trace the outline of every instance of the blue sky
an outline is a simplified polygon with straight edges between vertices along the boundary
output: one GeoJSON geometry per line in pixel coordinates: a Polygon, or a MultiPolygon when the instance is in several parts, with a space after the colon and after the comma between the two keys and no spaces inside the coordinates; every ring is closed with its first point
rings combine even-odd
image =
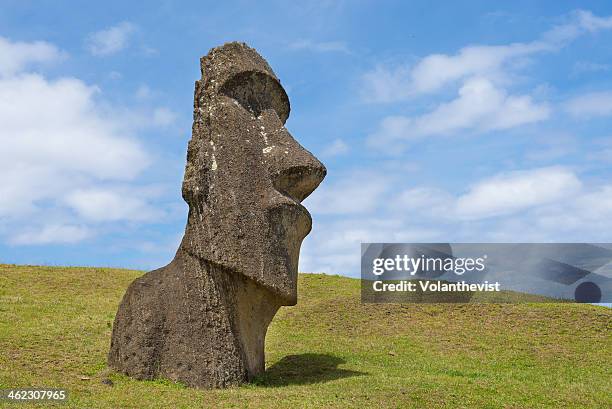
{"type": "Polygon", "coordinates": [[[294,136],[328,166],[328,177],[305,203],[313,215],[314,230],[304,242],[300,270],[357,275],[360,242],[610,242],[612,223],[612,133],[612,5],[608,2],[445,2],[346,2],[148,2],[146,6],[110,1],[78,6],[73,2],[0,1],[0,263],[115,266],[149,269],[169,262],[183,233],[187,207],[179,196],[187,142],[190,136],[193,86],[199,75],[199,57],[223,42],[238,40],[253,46],[270,62],[291,97],[292,111],[287,126],[294,136]]]}

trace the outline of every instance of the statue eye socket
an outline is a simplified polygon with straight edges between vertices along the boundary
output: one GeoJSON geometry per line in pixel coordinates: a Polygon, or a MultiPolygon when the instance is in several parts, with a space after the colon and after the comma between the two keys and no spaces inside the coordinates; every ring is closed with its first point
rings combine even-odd
{"type": "Polygon", "coordinates": [[[256,71],[246,71],[235,75],[226,81],[220,89],[221,94],[225,95],[235,100],[246,109],[252,112],[257,116],[267,109],[273,109],[284,124],[289,116],[290,108],[288,97],[278,80],[264,73],[256,71]]]}

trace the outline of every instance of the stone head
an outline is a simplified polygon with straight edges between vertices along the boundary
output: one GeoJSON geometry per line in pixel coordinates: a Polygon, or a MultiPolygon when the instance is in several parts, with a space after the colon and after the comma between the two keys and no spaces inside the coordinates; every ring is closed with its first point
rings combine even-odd
{"type": "Polygon", "coordinates": [[[283,305],[294,305],[297,299],[297,269],[301,242],[311,229],[312,221],[311,216],[301,203],[319,184],[326,174],[326,169],[316,158],[296,141],[284,126],[290,111],[289,99],[278,79],[268,64],[256,51],[241,43],[229,43],[211,50],[201,61],[202,78],[195,84],[193,135],[189,144],[182,193],[189,206],[188,226],[182,245],[187,251],[210,264],[226,269],[228,274],[241,274],[274,293],[283,305]]]}

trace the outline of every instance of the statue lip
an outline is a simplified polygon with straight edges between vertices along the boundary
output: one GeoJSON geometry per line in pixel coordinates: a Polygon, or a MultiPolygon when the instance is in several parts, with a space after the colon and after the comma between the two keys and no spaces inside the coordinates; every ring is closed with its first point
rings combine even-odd
{"type": "Polygon", "coordinates": [[[286,203],[288,206],[288,208],[296,209],[297,211],[305,216],[309,219],[310,225],[312,222],[312,217],[310,213],[306,207],[300,203],[300,202],[289,195],[282,192],[278,192],[286,199],[288,199],[286,203]]]}
{"type": "Polygon", "coordinates": [[[293,201],[293,205],[298,209],[309,219],[309,223],[311,226],[312,222],[312,217],[310,213],[306,207],[300,203],[296,201],[293,201]]]}
{"type": "Polygon", "coordinates": [[[293,223],[299,222],[301,218],[306,223],[306,227],[305,231],[301,232],[302,239],[309,233],[312,227],[312,216],[305,206],[303,205],[297,200],[291,196],[274,188],[275,193],[277,193],[271,203],[270,209],[285,212],[292,216],[295,219],[293,223]]]}

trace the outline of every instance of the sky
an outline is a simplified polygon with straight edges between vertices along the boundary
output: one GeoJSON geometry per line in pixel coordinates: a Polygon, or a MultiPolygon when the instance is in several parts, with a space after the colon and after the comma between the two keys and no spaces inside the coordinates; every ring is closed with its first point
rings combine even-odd
{"type": "Polygon", "coordinates": [[[185,228],[187,206],[179,195],[191,127],[194,83],[199,77],[199,57],[227,41],[243,41],[258,50],[270,63],[291,98],[292,113],[286,125],[295,138],[327,166],[329,176],[304,203],[313,216],[313,229],[302,245],[300,271],[358,276],[361,242],[612,242],[612,3],[603,1],[487,2],[370,1],[148,2],[146,6],[124,1],[93,2],[86,5],[65,1],[0,1],[0,263],[106,266],[146,269],[158,268],[171,260],[185,228]]]}

